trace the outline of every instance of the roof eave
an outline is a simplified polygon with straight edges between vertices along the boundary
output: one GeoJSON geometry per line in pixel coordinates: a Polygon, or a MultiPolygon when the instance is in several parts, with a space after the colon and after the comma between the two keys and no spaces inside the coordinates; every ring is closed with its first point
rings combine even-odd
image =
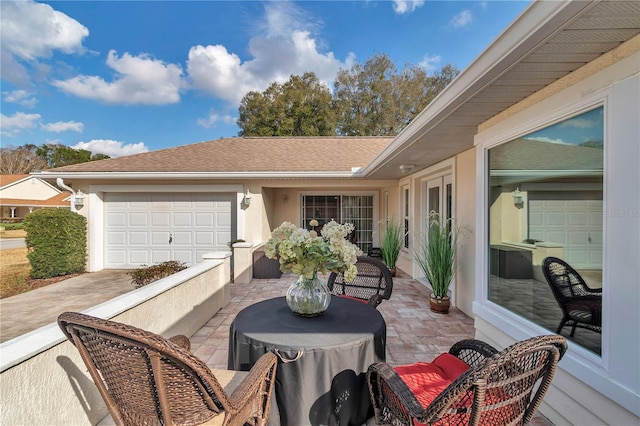
{"type": "Polygon", "coordinates": [[[244,172],[68,172],[39,171],[32,174],[43,179],[53,179],[57,178],[70,179],[95,180],[99,179],[120,180],[189,180],[232,179],[307,179],[312,178],[319,179],[336,178],[354,178],[361,177],[361,168],[350,171],[296,171],[280,172],[266,171],[244,172]]]}
{"type": "Polygon", "coordinates": [[[591,6],[594,2],[554,2],[536,1],[521,13],[512,24],[508,27],[421,112],[397,136],[362,172],[367,177],[384,166],[387,162],[420,139],[423,135],[437,127],[440,122],[511,68],[518,64],[519,60],[529,53],[563,27],[572,18],[585,8],[591,6]]]}

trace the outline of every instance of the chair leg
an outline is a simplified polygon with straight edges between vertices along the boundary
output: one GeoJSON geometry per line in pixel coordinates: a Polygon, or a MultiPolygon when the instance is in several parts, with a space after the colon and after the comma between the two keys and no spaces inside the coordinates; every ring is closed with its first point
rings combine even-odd
{"type": "Polygon", "coordinates": [[[570,337],[574,337],[575,329],[576,331],[576,324],[574,324],[571,331],[570,336],[570,337]]]}

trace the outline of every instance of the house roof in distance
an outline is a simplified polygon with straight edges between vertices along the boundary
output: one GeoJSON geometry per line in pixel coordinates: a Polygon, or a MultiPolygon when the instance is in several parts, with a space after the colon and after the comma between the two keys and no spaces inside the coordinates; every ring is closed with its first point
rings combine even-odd
{"type": "Polygon", "coordinates": [[[27,174],[2,174],[4,175],[0,175],[0,188],[4,187],[13,183],[20,181],[29,177],[31,175],[27,174]]]}
{"type": "Polygon", "coordinates": [[[279,174],[277,173],[334,172],[353,173],[357,169],[366,167],[393,139],[392,137],[248,137],[244,138],[226,138],[181,146],[129,156],[71,165],[48,170],[41,173],[53,176],[58,174],[71,175],[78,173],[86,174],[121,173],[232,173],[237,175],[257,173],[279,174]]]}

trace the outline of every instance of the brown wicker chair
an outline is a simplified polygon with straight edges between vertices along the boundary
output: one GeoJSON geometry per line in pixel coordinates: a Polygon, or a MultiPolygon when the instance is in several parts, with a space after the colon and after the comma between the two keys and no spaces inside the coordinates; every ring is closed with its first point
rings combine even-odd
{"type": "Polygon", "coordinates": [[[248,373],[235,372],[223,370],[211,370],[188,350],[189,342],[185,336],[179,336],[168,340],[158,335],[129,325],[101,319],[78,313],[66,312],[58,316],[58,324],[68,338],[77,348],[104,400],[116,425],[149,425],[153,424],[176,425],[218,424],[225,425],[265,425],[269,414],[270,402],[278,358],[272,353],[264,354],[248,373]],[[224,382],[229,382],[226,391],[223,387],[224,382]]]}
{"type": "Polygon", "coordinates": [[[368,256],[359,256],[356,265],[358,271],[356,279],[352,282],[345,282],[342,273],[331,273],[327,284],[332,293],[339,296],[345,296],[361,300],[376,308],[384,300],[390,298],[393,288],[393,279],[389,270],[383,262],[368,256]]]}
{"type": "Polygon", "coordinates": [[[601,333],[602,318],[601,314],[602,296],[601,290],[592,289],[585,282],[578,272],[564,261],[555,257],[548,257],[543,260],[543,272],[556,300],[562,311],[563,316],[556,330],[559,335],[563,326],[572,326],[570,337],[574,336],[576,327],[584,328],[601,333]]]}
{"type": "Polygon", "coordinates": [[[369,367],[367,376],[377,424],[412,425],[417,423],[441,425],[517,425],[527,423],[531,420],[549,387],[559,360],[565,353],[567,345],[564,337],[555,335],[535,337],[515,344],[498,353],[492,346],[477,340],[463,340],[453,345],[448,353],[465,362],[470,368],[455,379],[425,407],[419,401],[416,396],[394,368],[384,363],[376,363],[369,367]],[[539,381],[538,389],[533,393],[535,386],[539,381]]]}

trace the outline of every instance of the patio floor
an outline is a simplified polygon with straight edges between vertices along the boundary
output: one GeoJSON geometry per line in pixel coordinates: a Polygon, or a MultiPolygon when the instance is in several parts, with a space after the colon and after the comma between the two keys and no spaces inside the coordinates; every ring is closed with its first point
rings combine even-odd
{"type": "MultiPolygon", "coordinates": [[[[455,308],[446,315],[432,313],[427,305],[430,292],[424,285],[410,278],[399,270],[399,276],[394,278],[393,293],[389,301],[384,301],[378,308],[385,320],[387,328],[386,361],[392,365],[408,364],[418,361],[430,361],[441,353],[447,351],[452,344],[462,339],[474,337],[474,320],[455,308]]],[[[214,316],[198,331],[191,337],[192,351],[211,368],[227,369],[229,327],[238,312],[249,305],[270,298],[283,296],[291,283],[297,278],[293,275],[285,274],[279,279],[254,279],[248,284],[232,284],[231,302],[214,316]]],[[[538,414],[530,424],[537,426],[553,425],[543,416],[538,414]]]]}

